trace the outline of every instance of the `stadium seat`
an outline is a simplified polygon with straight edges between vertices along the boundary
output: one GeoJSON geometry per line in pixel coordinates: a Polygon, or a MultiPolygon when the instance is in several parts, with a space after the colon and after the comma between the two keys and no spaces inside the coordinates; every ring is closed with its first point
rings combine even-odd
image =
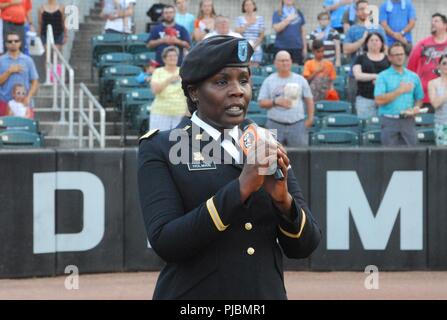
{"type": "Polygon", "coordinates": [[[121,99],[121,95],[126,93],[130,90],[128,89],[137,88],[146,88],[148,87],[146,83],[139,83],[135,77],[123,77],[115,80],[114,86],[112,92],[105,92],[105,101],[107,102],[118,101],[121,99]]]}
{"type": "Polygon", "coordinates": [[[43,142],[41,137],[39,134],[31,132],[16,130],[7,130],[9,131],[0,132],[0,148],[38,148],[43,146],[43,142]]]}
{"type": "Polygon", "coordinates": [[[376,130],[371,130],[367,131],[362,134],[362,145],[367,146],[376,146],[381,145],[381,130],[375,129],[376,130]]]}
{"type": "Polygon", "coordinates": [[[359,146],[359,135],[351,131],[343,130],[322,130],[312,135],[311,145],[318,146],[326,145],[337,146],[359,146]]]}
{"type": "Polygon", "coordinates": [[[260,66],[258,67],[250,67],[252,77],[253,76],[260,76],[267,77],[268,75],[264,69],[264,68],[260,66]]]}
{"type": "Polygon", "coordinates": [[[8,116],[3,116],[5,117],[0,117],[0,132],[13,130],[16,131],[25,131],[33,133],[38,133],[38,125],[37,121],[30,119],[20,117],[8,116]]]}
{"type": "Polygon", "coordinates": [[[114,87],[116,80],[120,78],[127,77],[134,77],[138,75],[143,71],[142,68],[132,65],[128,65],[124,64],[122,65],[117,65],[104,69],[102,78],[99,81],[99,87],[100,101],[101,103],[105,102],[105,98],[108,94],[105,92],[111,93],[114,87]]]}
{"type": "Polygon", "coordinates": [[[257,101],[252,101],[249,103],[248,110],[248,114],[266,114],[267,112],[267,110],[265,109],[260,107],[257,101]]]}
{"type": "Polygon", "coordinates": [[[350,103],[346,101],[335,101],[324,100],[316,102],[315,106],[316,112],[318,116],[323,116],[330,115],[334,113],[352,113],[352,107],[350,103]]]}
{"type": "Polygon", "coordinates": [[[139,135],[143,134],[149,130],[149,119],[150,115],[151,103],[145,103],[143,104],[138,105],[134,108],[132,108],[130,115],[129,113],[130,118],[130,122],[131,128],[132,129],[138,132],[139,135]]]}
{"type": "Polygon", "coordinates": [[[426,113],[428,114],[420,114],[415,116],[415,122],[416,126],[421,127],[433,127],[434,125],[434,114],[426,113]]]}
{"type": "Polygon", "coordinates": [[[122,102],[122,106],[127,112],[125,113],[131,114],[132,112],[131,108],[135,107],[152,102],[153,101],[155,97],[152,91],[148,88],[133,88],[128,91],[123,97],[122,102]]]}
{"type": "Polygon", "coordinates": [[[126,50],[127,52],[132,54],[136,54],[148,51],[147,43],[149,40],[150,34],[146,33],[142,33],[142,34],[133,35],[129,35],[127,38],[127,45],[126,50]]]}
{"type": "Polygon", "coordinates": [[[272,63],[271,65],[267,65],[263,67],[263,70],[264,74],[269,75],[275,72],[276,72],[276,68],[272,63]]]}
{"type": "Polygon", "coordinates": [[[380,119],[378,116],[374,116],[368,119],[364,120],[363,121],[363,131],[380,130],[381,128],[381,124],[380,119]]]}
{"type": "Polygon", "coordinates": [[[292,67],[292,72],[302,75],[304,70],[304,66],[298,65],[293,64],[292,67]]]}
{"type": "Polygon", "coordinates": [[[421,145],[435,145],[436,139],[436,137],[435,132],[433,128],[424,128],[420,129],[417,129],[417,135],[418,143],[421,145]]]}
{"type": "Polygon", "coordinates": [[[127,40],[125,35],[108,33],[96,36],[91,39],[92,51],[92,64],[91,68],[92,74],[93,79],[93,67],[97,67],[99,62],[99,57],[104,54],[115,52],[126,52],[126,46],[127,40]]]}
{"type": "Polygon", "coordinates": [[[254,121],[257,125],[261,127],[265,127],[267,120],[267,115],[263,113],[255,113],[251,114],[248,114],[248,118],[254,121]]]}
{"type": "Polygon", "coordinates": [[[346,77],[344,76],[337,76],[333,84],[334,87],[337,92],[338,93],[341,100],[345,100],[347,96],[346,91],[346,77]]]}
{"type": "Polygon", "coordinates": [[[132,64],[134,60],[134,56],[132,54],[126,53],[119,53],[113,52],[115,53],[111,53],[105,54],[100,56],[99,61],[97,66],[98,68],[98,78],[99,80],[102,76],[103,70],[108,67],[114,66],[120,64],[132,64]]]}
{"type": "Polygon", "coordinates": [[[356,115],[348,114],[335,114],[326,116],[322,120],[322,128],[332,130],[347,130],[352,131],[358,134],[361,132],[362,128],[360,121],[356,115]]]}
{"type": "Polygon", "coordinates": [[[261,76],[253,76],[251,77],[252,85],[252,100],[256,101],[261,87],[265,79],[265,77],[261,76]]]}
{"type": "Polygon", "coordinates": [[[270,34],[265,35],[262,46],[263,47],[263,51],[267,53],[268,54],[272,54],[274,51],[274,46],[276,38],[276,34],[274,33],[270,34]]]}
{"type": "Polygon", "coordinates": [[[152,51],[147,51],[135,54],[134,53],[133,60],[133,64],[135,65],[143,68],[148,64],[151,59],[155,60],[156,56],[156,53],[152,51]]]}

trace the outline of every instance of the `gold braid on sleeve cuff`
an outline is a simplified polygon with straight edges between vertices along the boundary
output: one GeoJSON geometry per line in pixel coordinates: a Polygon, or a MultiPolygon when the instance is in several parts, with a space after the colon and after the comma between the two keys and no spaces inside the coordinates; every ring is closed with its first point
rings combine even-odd
{"type": "Polygon", "coordinates": [[[295,234],[290,233],[286,231],[280,227],[279,228],[282,233],[288,237],[296,239],[298,239],[301,237],[306,221],[306,215],[303,209],[301,209],[302,214],[302,218],[301,225],[299,233],[295,234]]]}
{"type": "Polygon", "coordinates": [[[207,200],[206,205],[210,216],[212,220],[218,231],[222,232],[226,230],[227,229],[229,225],[225,226],[222,221],[216,208],[214,203],[213,198],[209,198],[211,199],[207,200]]]}

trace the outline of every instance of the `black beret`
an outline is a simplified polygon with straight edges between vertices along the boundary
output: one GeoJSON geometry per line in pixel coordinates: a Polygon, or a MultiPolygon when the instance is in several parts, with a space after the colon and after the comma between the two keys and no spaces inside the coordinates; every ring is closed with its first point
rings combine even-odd
{"type": "Polygon", "coordinates": [[[200,41],[188,54],[184,59],[180,69],[180,75],[183,82],[192,84],[200,82],[216,74],[222,69],[226,67],[248,67],[252,55],[254,51],[252,47],[246,39],[229,36],[218,35],[200,41]]]}

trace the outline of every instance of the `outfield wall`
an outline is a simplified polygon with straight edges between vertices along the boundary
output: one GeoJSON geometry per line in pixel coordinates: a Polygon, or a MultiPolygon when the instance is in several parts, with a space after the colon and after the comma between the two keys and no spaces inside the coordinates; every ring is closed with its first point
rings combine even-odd
{"type": "MultiPolygon", "coordinates": [[[[76,265],[81,273],[161,270],[163,263],[148,246],[139,205],[137,187],[137,149],[75,150],[42,150],[0,151],[0,268],[0,278],[7,278],[62,275],[68,265],[76,265]]],[[[296,261],[288,260],[284,264],[288,270],[364,270],[367,265],[375,265],[381,270],[447,270],[447,149],[438,148],[391,149],[336,149],[289,150],[289,154],[308,203],[323,232],[322,242],[310,259],[296,261]]]]}

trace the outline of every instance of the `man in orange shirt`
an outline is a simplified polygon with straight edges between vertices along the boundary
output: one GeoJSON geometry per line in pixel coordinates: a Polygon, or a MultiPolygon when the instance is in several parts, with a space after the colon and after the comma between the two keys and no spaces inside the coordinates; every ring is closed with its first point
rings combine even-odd
{"type": "Polygon", "coordinates": [[[312,44],[312,48],[314,55],[314,59],[307,61],[304,66],[303,77],[309,82],[312,93],[314,97],[314,101],[326,100],[330,91],[333,90],[333,82],[336,78],[336,71],[333,64],[328,60],[324,59],[324,43],[320,40],[314,40],[312,44]]]}
{"type": "Polygon", "coordinates": [[[19,33],[22,40],[21,50],[23,51],[24,47],[25,38],[25,23],[28,21],[30,25],[30,29],[34,30],[31,19],[29,22],[31,15],[30,13],[32,8],[32,0],[0,0],[1,19],[3,20],[3,38],[6,39],[6,35],[10,32],[15,32],[19,33]]]}

